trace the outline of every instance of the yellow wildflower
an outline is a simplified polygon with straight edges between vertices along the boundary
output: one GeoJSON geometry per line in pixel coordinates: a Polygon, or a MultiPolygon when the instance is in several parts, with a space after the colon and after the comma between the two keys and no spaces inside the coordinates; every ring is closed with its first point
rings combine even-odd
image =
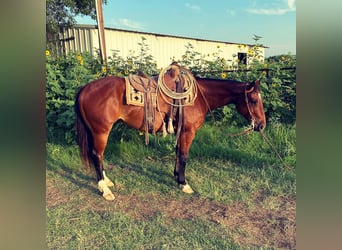
{"type": "Polygon", "coordinates": [[[248,51],[248,55],[253,55],[253,52],[250,48],[248,51]]]}
{"type": "Polygon", "coordinates": [[[102,72],[104,73],[108,72],[107,71],[106,67],[102,66],[102,72]]]}
{"type": "Polygon", "coordinates": [[[50,56],[50,51],[48,50],[46,50],[46,56],[50,56]]]}
{"type": "Polygon", "coordinates": [[[79,54],[77,56],[77,60],[79,61],[83,60],[82,56],[79,54]]]}
{"type": "Polygon", "coordinates": [[[224,72],[221,73],[221,78],[224,79],[227,77],[227,74],[224,72]]]}
{"type": "Polygon", "coordinates": [[[125,70],[124,74],[125,72],[125,75],[127,75],[129,74],[128,70],[125,70]]]}

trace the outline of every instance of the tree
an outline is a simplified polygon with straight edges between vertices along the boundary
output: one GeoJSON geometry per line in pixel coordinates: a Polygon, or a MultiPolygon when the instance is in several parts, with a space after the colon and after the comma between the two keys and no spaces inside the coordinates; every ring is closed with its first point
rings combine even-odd
{"type": "MultiPolygon", "coordinates": [[[[95,0],[46,0],[46,26],[47,42],[52,41],[54,36],[54,35],[58,33],[60,28],[65,27],[72,27],[76,23],[75,18],[76,15],[84,15],[92,17],[94,20],[96,17],[95,0]]],[[[105,5],[107,2],[107,0],[102,0],[105,5]]]]}

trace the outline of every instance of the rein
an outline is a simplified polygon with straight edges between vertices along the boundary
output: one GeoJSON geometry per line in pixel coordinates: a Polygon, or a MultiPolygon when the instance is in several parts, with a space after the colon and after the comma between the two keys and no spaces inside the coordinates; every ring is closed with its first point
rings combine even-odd
{"type": "Polygon", "coordinates": [[[282,158],[279,153],[276,149],[275,147],[266,136],[263,132],[264,131],[259,131],[261,136],[268,144],[274,151],[279,159],[281,161],[285,168],[289,170],[290,169],[290,165],[289,167],[282,158]]]}
{"type": "MultiPolygon", "coordinates": [[[[272,149],[275,153],[285,168],[289,170],[290,169],[290,165],[289,167],[282,158],[279,153],[275,147],[271,142],[266,136],[262,130],[259,132],[261,136],[272,149]]],[[[253,126],[250,126],[252,127],[246,129],[246,130],[239,133],[233,134],[227,134],[227,136],[238,136],[242,135],[249,134],[252,132],[253,132],[253,126]]]]}
{"type": "MultiPolygon", "coordinates": [[[[245,93],[245,99],[248,111],[251,117],[251,122],[250,127],[246,129],[246,130],[239,133],[231,134],[227,134],[227,136],[238,136],[242,135],[249,134],[252,132],[253,132],[255,124],[255,120],[253,117],[253,113],[251,110],[248,99],[247,93],[251,91],[247,91],[247,86],[246,84],[245,93]]],[[[261,136],[273,150],[285,168],[289,170],[290,168],[285,162],[282,158],[279,153],[275,147],[271,142],[266,136],[263,131],[264,130],[260,130],[259,132],[261,136]]]]}
{"type": "MultiPolygon", "coordinates": [[[[272,149],[275,153],[283,165],[286,169],[290,170],[290,166],[288,166],[282,158],[279,153],[275,147],[271,142],[266,136],[263,131],[259,131],[259,132],[261,136],[272,149]]],[[[252,132],[253,132],[253,127],[251,127],[242,132],[234,134],[227,134],[227,136],[238,136],[242,135],[249,134],[252,132]]]]}
{"type": "Polygon", "coordinates": [[[251,127],[247,128],[247,129],[243,131],[238,133],[234,133],[226,134],[228,136],[232,136],[230,137],[243,135],[247,134],[251,134],[249,133],[253,132],[253,127],[251,127]]]}

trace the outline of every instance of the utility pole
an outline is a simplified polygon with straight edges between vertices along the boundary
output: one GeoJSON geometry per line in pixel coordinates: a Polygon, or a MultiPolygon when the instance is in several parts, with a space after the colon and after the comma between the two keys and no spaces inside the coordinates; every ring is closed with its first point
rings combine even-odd
{"type": "Polygon", "coordinates": [[[106,47],[105,39],[104,26],[103,16],[102,7],[102,0],[95,0],[96,14],[98,30],[99,43],[100,49],[101,58],[102,64],[107,64],[106,47]]]}

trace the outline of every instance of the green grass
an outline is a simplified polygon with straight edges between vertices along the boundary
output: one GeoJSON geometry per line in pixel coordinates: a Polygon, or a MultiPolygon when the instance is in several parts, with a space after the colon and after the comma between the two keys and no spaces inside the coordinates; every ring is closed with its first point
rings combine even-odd
{"type": "Polygon", "coordinates": [[[100,213],[93,211],[74,211],[71,213],[68,206],[62,206],[55,210],[47,212],[47,218],[49,222],[48,227],[50,234],[48,238],[48,245],[57,249],[181,249],[185,247],[192,249],[243,249],[231,242],[226,238],[225,229],[217,226],[212,222],[207,222],[203,220],[174,220],[170,222],[164,215],[159,214],[148,220],[137,221],[126,216],[121,213],[116,213],[104,212],[100,213]]]}
{"type": "Polygon", "coordinates": [[[127,130],[123,136],[112,135],[105,154],[106,174],[116,184],[112,189],[116,199],[112,202],[105,201],[97,190],[94,172],[85,170],[80,161],[76,145],[63,145],[47,142],[47,244],[49,249],[249,249],[295,248],[295,221],[296,178],[295,171],[296,158],[295,137],[295,126],[287,127],[277,124],[268,126],[265,133],[291,168],[286,170],[267,143],[256,133],[245,136],[229,137],[225,134],[237,132],[237,129],[218,127],[206,124],[198,132],[192,146],[186,170],[187,179],[195,191],[193,195],[185,195],[178,189],[173,177],[174,156],[173,147],[174,143],[170,137],[164,138],[150,136],[150,146],[144,145],[144,136],[133,130],[127,130]]]}

